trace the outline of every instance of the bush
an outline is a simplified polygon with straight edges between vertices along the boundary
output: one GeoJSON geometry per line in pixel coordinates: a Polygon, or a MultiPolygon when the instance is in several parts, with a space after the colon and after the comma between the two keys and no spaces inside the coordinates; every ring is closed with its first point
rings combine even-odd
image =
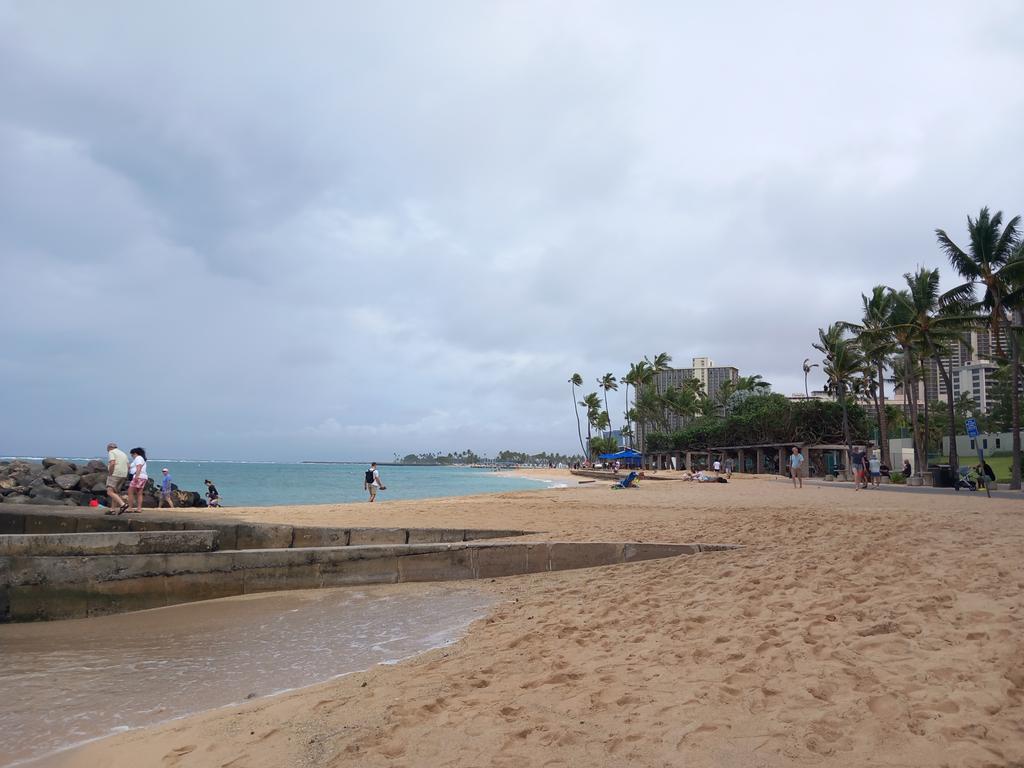
{"type": "Polygon", "coordinates": [[[906,480],[902,472],[895,471],[890,473],[890,482],[893,484],[905,484],[906,480]]]}

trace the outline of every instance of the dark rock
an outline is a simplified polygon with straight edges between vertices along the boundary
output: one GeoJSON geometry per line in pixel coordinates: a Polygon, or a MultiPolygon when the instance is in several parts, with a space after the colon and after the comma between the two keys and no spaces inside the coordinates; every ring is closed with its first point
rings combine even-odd
{"type": "Polygon", "coordinates": [[[27,504],[58,506],[63,505],[65,500],[62,498],[50,498],[36,496],[28,498],[27,504]]]}
{"type": "Polygon", "coordinates": [[[54,478],[54,480],[57,486],[65,491],[69,491],[78,487],[80,483],[80,477],[76,474],[62,474],[54,478]]]}
{"type": "Polygon", "coordinates": [[[95,494],[106,494],[106,485],[105,480],[102,480],[96,483],[95,483],[89,487],[90,491],[95,494]]]}
{"type": "Polygon", "coordinates": [[[3,497],[3,503],[8,504],[24,504],[29,502],[29,496],[22,494],[13,494],[3,497]]]}
{"type": "Polygon", "coordinates": [[[41,463],[43,468],[48,468],[57,464],[63,463],[61,459],[49,457],[42,459],[41,463]]]}
{"type": "Polygon", "coordinates": [[[63,498],[63,490],[44,485],[30,487],[30,494],[33,499],[45,499],[54,500],[63,498]]]}
{"type": "Polygon", "coordinates": [[[106,473],[107,468],[107,464],[102,461],[93,459],[89,461],[83,468],[84,473],[106,473]]]}
{"type": "Polygon", "coordinates": [[[106,478],[106,472],[100,471],[102,472],[95,472],[85,473],[81,475],[80,487],[85,488],[90,488],[98,484],[105,484],[106,478]]]}

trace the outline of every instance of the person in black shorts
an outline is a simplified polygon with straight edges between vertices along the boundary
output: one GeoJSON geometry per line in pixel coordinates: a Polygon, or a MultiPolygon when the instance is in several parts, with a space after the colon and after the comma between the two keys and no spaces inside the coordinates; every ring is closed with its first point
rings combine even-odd
{"type": "Polygon", "coordinates": [[[203,481],[207,487],[207,502],[209,507],[219,507],[221,506],[219,494],[216,487],[211,480],[207,479],[203,481]]]}

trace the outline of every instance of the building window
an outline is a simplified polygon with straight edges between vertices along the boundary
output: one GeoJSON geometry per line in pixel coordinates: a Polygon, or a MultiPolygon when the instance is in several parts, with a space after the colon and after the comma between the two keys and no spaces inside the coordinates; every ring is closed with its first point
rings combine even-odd
{"type": "Polygon", "coordinates": [[[970,441],[970,448],[973,450],[977,449],[976,448],[976,442],[973,438],[970,441]]]}
{"type": "Polygon", "coordinates": [[[988,448],[988,442],[987,438],[983,438],[982,442],[983,446],[982,447],[987,450],[988,448]]]}
{"type": "Polygon", "coordinates": [[[995,448],[997,449],[1001,448],[1001,438],[996,437],[998,438],[995,438],[995,448]]]}

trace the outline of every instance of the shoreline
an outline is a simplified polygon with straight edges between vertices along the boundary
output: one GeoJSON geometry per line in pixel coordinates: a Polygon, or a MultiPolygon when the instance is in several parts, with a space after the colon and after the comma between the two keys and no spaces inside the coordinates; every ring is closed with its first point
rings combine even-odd
{"type": "MultiPolygon", "coordinates": [[[[415,642],[404,636],[396,656],[382,656],[393,641],[384,639],[363,647],[358,662],[349,657],[344,663],[359,666],[328,674],[308,682],[291,681],[260,694],[239,692],[237,699],[215,703],[148,722],[110,727],[107,731],[36,755],[19,757],[13,762],[0,763],[4,767],[43,765],[91,744],[113,737],[171,725],[190,718],[211,715],[224,710],[263,703],[285,695],[307,691],[351,675],[365,673],[378,666],[394,666],[428,653],[448,648],[465,636],[473,624],[489,617],[500,599],[482,584],[407,583],[248,594],[101,617],[58,622],[0,625],[0,640],[7,640],[7,653],[19,654],[11,648],[37,634],[41,645],[53,647],[53,635],[71,637],[74,644],[87,643],[86,653],[95,649],[97,638],[115,631],[122,643],[118,655],[124,656],[123,640],[133,634],[159,632],[159,627],[188,625],[192,643],[210,628],[201,619],[216,613],[217,624],[250,623],[261,616],[278,621],[284,616],[310,606],[346,605],[344,623],[353,621],[352,611],[360,611],[359,603],[368,600],[373,608],[398,600],[408,602],[426,612],[429,603],[468,602],[468,606],[415,642]]],[[[68,690],[73,681],[56,670],[37,674],[59,677],[60,685],[68,690]]],[[[265,677],[245,684],[246,689],[267,685],[265,677]]],[[[394,623],[377,626],[381,633],[393,632],[394,623]]],[[[138,687],[141,682],[136,676],[128,680],[129,687],[138,687]]],[[[167,708],[166,693],[159,707],[167,708]]],[[[402,623],[413,620],[403,613],[402,623]]],[[[152,658],[145,663],[151,666],[158,661],[152,658]]],[[[183,670],[177,669],[174,676],[180,678],[183,670]]],[[[207,674],[217,676],[216,667],[207,674]]],[[[90,707],[90,719],[97,715],[90,707]]],[[[114,666],[125,663],[122,657],[114,666]]]]}
{"type": "Polygon", "coordinates": [[[1023,760],[1024,674],[1021,670],[1024,586],[1024,519],[1019,501],[961,494],[855,493],[849,487],[808,484],[802,491],[780,481],[724,484],[653,483],[622,493],[597,485],[376,504],[227,509],[223,513],[255,520],[347,525],[484,527],[497,524],[535,531],[525,540],[733,541],[744,549],[585,570],[509,577],[481,585],[506,599],[455,644],[402,662],[262,701],[98,741],[42,764],[38,768],[131,767],[166,764],[271,766],[343,762],[367,766],[530,764],[554,759],[568,765],[804,766],[887,762],[913,766],[976,765],[1023,760]]]}

